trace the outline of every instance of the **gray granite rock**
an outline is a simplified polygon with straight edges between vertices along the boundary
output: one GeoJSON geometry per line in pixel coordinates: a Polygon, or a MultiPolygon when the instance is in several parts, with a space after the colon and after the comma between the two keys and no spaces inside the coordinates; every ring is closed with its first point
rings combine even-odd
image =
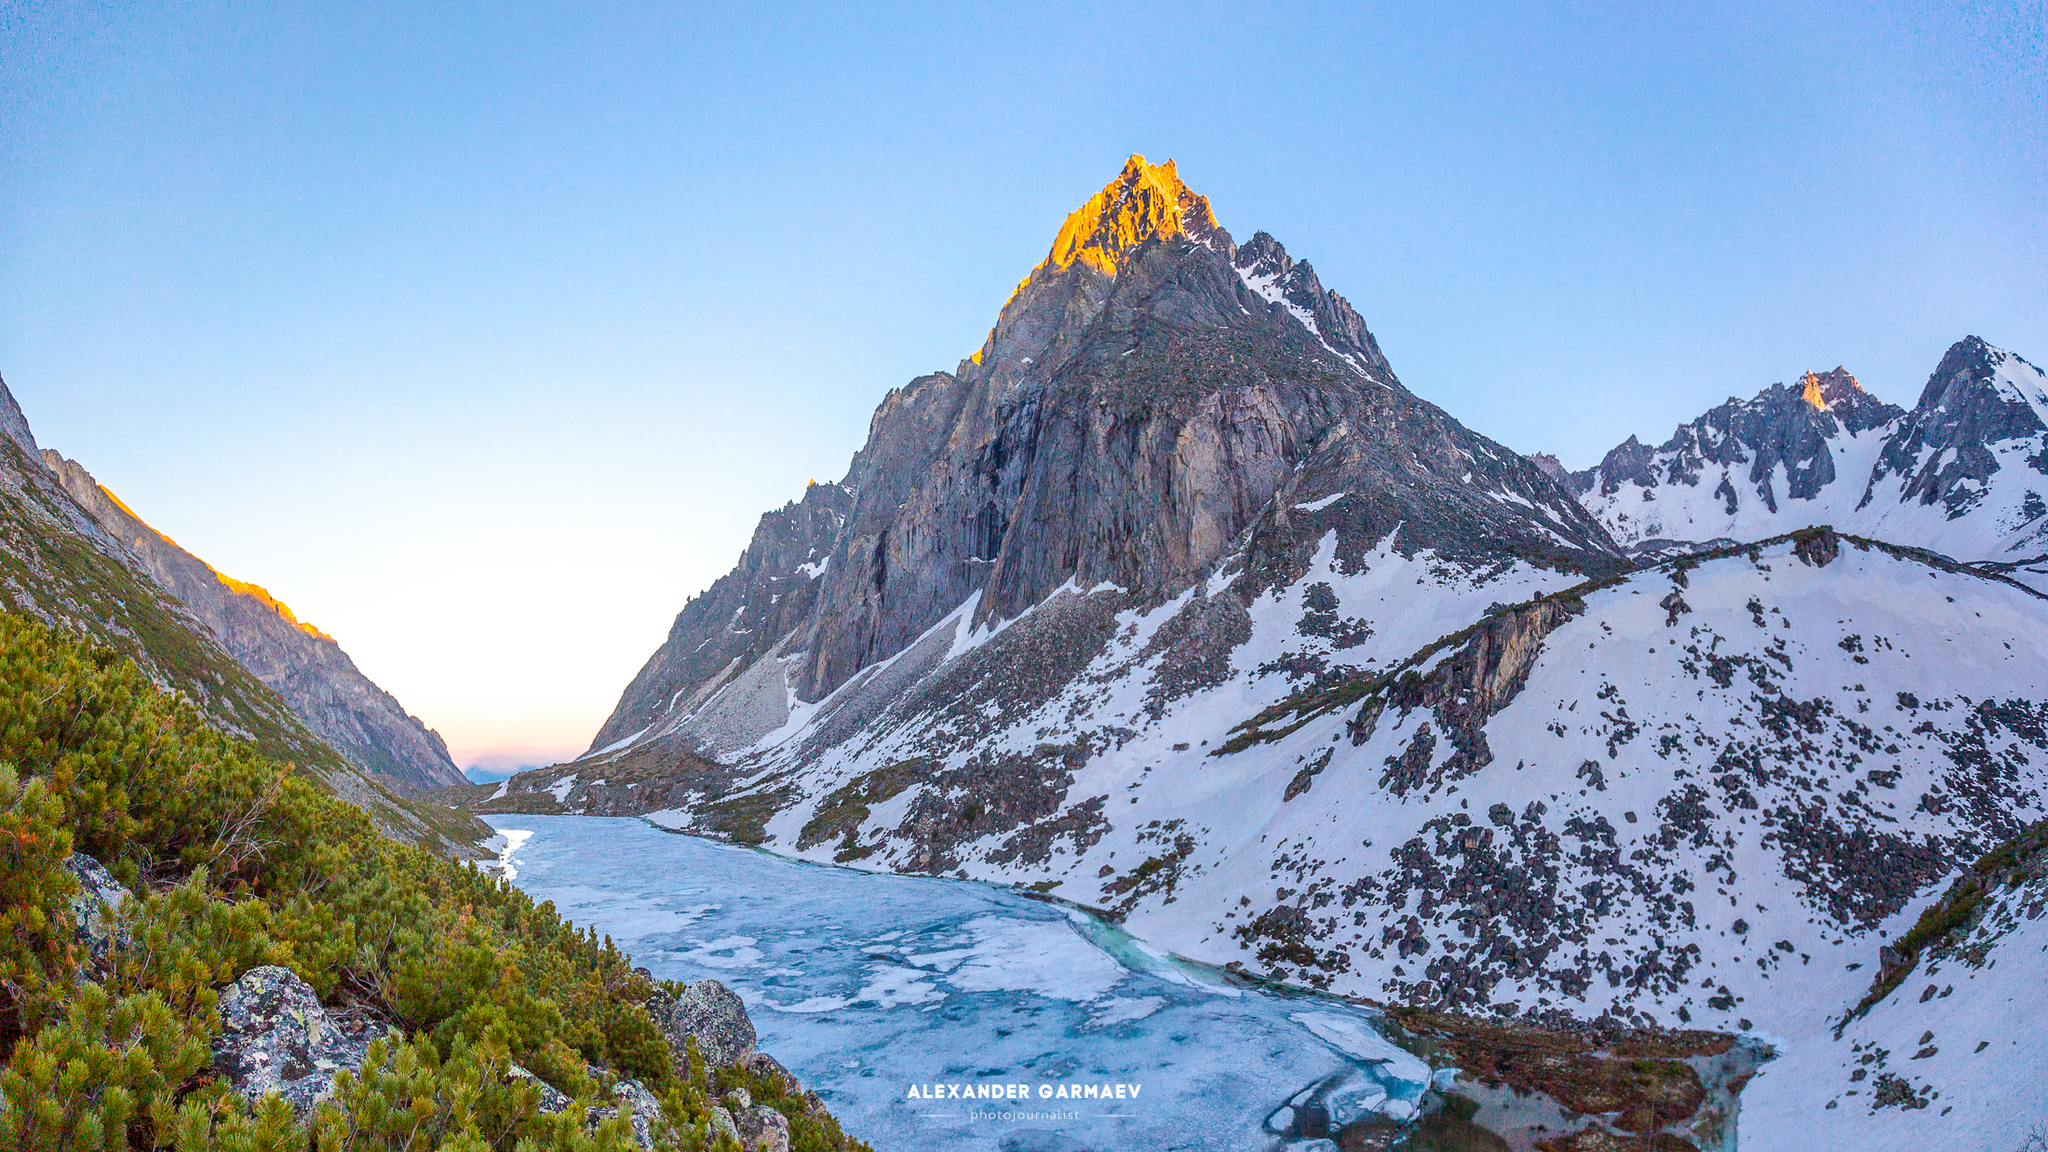
{"type": "Polygon", "coordinates": [[[779,1112],[765,1105],[757,1105],[734,1113],[734,1122],[739,1131],[743,1146],[750,1152],[790,1152],[791,1134],[787,1119],[779,1112]]]}
{"type": "Polygon", "coordinates": [[[222,991],[218,1008],[224,1029],[212,1044],[213,1070],[242,1095],[254,1102],[274,1090],[290,1105],[302,1123],[312,1115],[319,1102],[331,1097],[338,1072],[360,1069],[370,1043],[385,1033],[383,1027],[371,1024],[352,1034],[326,1012],[311,986],[286,967],[266,966],[253,969],[222,991]]]}
{"type": "Polygon", "coordinates": [[[85,947],[93,961],[103,960],[115,943],[113,916],[130,894],[97,859],[74,852],[63,865],[78,881],[79,891],[70,902],[75,928],[75,941],[85,947]]]}
{"type": "Polygon", "coordinates": [[[681,995],[671,998],[663,995],[648,1004],[649,1010],[669,1047],[679,1069],[685,1067],[686,1041],[693,1036],[708,1067],[717,1068],[740,1064],[753,1055],[756,1033],[741,999],[721,982],[708,979],[689,984],[681,995]]]}
{"type": "Polygon", "coordinates": [[[636,1080],[622,1080],[613,1089],[616,1113],[628,1119],[632,1126],[636,1142],[644,1149],[653,1149],[655,1134],[661,1122],[661,1104],[652,1092],[636,1080]]]}
{"type": "Polygon", "coordinates": [[[757,1052],[743,1062],[743,1066],[751,1073],[773,1084],[781,1095],[798,1098],[803,1092],[798,1079],[769,1054],[757,1052]]]}
{"type": "Polygon", "coordinates": [[[742,1143],[742,1138],[733,1116],[724,1106],[714,1105],[710,1109],[711,1128],[714,1136],[721,1134],[737,1144],[742,1143]]]}
{"type": "Polygon", "coordinates": [[[507,1069],[507,1079],[530,1083],[538,1089],[540,1094],[539,1113],[551,1115],[564,1111],[571,1102],[571,1098],[518,1064],[510,1064],[507,1069]]]}

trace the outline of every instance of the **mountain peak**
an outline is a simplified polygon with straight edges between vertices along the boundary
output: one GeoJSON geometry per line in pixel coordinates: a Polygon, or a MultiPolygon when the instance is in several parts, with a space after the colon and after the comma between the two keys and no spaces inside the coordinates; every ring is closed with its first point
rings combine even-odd
{"type": "Polygon", "coordinates": [[[1801,397],[1815,409],[1826,411],[1847,398],[1866,394],[1859,382],[1841,366],[1825,373],[1806,372],[1801,381],[1801,397]]]}
{"type": "Polygon", "coordinates": [[[1057,271],[1082,262],[1107,275],[1115,275],[1123,255],[1151,239],[1187,235],[1201,240],[1218,229],[1207,199],[1193,192],[1181,182],[1172,159],[1155,166],[1134,153],[1117,177],[1067,217],[1056,237],[1045,265],[1057,271]]]}

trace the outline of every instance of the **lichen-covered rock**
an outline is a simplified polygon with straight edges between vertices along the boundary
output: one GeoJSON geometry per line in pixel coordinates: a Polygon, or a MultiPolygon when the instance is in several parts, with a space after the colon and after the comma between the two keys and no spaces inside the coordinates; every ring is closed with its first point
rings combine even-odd
{"type": "Polygon", "coordinates": [[[800,1083],[795,1076],[769,1054],[757,1052],[742,1063],[746,1070],[774,1085],[781,1096],[798,1097],[803,1092],[800,1083]]]}
{"type": "Polygon", "coordinates": [[[731,1113],[721,1106],[713,1105],[710,1109],[711,1128],[714,1134],[722,1134],[736,1144],[742,1142],[742,1138],[731,1113]]]}
{"type": "Polygon", "coordinates": [[[79,890],[70,903],[75,925],[75,939],[95,961],[103,959],[116,940],[112,915],[130,895],[127,891],[96,858],[74,852],[63,865],[78,880],[79,890]]]}
{"type": "Polygon", "coordinates": [[[370,1043],[385,1033],[381,1026],[368,1025],[352,1035],[324,1010],[312,988],[288,968],[267,965],[250,971],[222,991],[218,1007],[223,1029],[212,1045],[214,1071],[240,1094],[255,1102],[274,1090],[290,1105],[301,1122],[310,1117],[318,1103],[333,1095],[335,1076],[342,1070],[360,1069],[370,1043]]]}
{"type": "Polygon", "coordinates": [[[791,1134],[787,1119],[778,1111],[765,1105],[757,1105],[737,1112],[734,1117],[744,1147],[750,1152],[790,1152],[791,1134]]]}
{"type": "Polygon", "coordinates": [[[662,1113],[660,1102],[646,1087],[636,1080],[621,1080],[612,1090],[617,1103],[615,1113],[628,1119],[632,1126],[635,1140],[644,1149],[654,1149],[654,1135],[662,1113]]]}
{"type": "Polygon", "coordinates": [[[709,1068],[728,1067],[744,1062],[753,1055],[756,1033],[740,997],[720,982],[708,979],[689,984],[679,997],[659,996],[647,1006],[669,1047],[678,1068],[685,1068],[686,1042],[693,1036],[709,1068]]]}
{"type": "Polygon", "coordinates": [[[743,1066],[754,1075],[774,1085],[777,1092],[796,1104],[807,1115],[821,1115],[827,1112],[823,1099],[813,1091],[805,1089],[795,1075],[767,1053],[756,1053],[743,1062],[743,1066]]]}
{"type": "Polygon", "coordinates": [[[551,1115],[564,1111],[572,1101],[569,1097],[518,1064],[510,1064],[507,1069],[508,1079],[527,1082],[537,1087],[540,1093],[539,1113],[551,1115]]]}

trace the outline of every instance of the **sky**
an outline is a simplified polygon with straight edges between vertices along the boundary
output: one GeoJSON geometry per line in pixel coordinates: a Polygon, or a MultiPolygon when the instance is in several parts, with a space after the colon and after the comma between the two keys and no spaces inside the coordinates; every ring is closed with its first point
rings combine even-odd
{"type": "Polygon", "coordinates": [[[1841,363],[1884,399],[1910,405],[1949,343],[1969,334],[2048,364],[2048,4],[968,4],[769,5],[17,3],[0,8],[0,370],[42,443],[78,460],[153,525],[226,573],[267,586],[457,748],[582,748],[686,601],[731,567],[760,514],[843,472],[885,392],[969,354],[1069,213],[1138,153],[1177,167],[1239,240],[1268,230],[1360,310],[1406,386],[1489,437],[1584,468],[1632,433],[1657,442],[1714,403],[1841,363]]]}

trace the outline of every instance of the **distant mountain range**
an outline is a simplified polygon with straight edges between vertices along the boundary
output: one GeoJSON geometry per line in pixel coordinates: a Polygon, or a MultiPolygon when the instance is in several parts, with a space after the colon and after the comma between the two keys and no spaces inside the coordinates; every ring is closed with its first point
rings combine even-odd
{"type": "Polygon", "coordinates": [[[577,748],[557,748],[518,745],[475,749],[457,749],[452,751],[452,756],[470,782],[498,781],[524,770],[545,767],[575,759],[583,749],[577,748]]]}
{"type": "MultiPolygon", "coordinates": [[[[2048,812],[2048,600],[2043,594],[2048,402],[2039,369],[1972,336],[1949,350],[1911,412],[1875,400],[1840,368],[1712,409],[1654,450],[1632,439],[1581,474],[1489,441],[1403,387],[1357,313],[1265,233],[1238,244],[1174,170],[1137,159],[1068,219],[973,357],[887,395],[846,475],[765,516],[736,568],[689,602],[582,758],[447,795],[483,811],[622,813],[811,859],[1024,885],[1109,912],[1154,945],[1249,973],[1374,998],[1536,1018],[1759,1030],[1787,1047],[1744,1098],[1744,1146],[1876,1147],[1938,1139],[1937,1109],[1874,1110],[1867,1050],[1828,1029],[1866,990],[1881,949],[1968,863],[2048,812]]],[[[1877,1067],[1920,1100],[1992,1090],[1987,1066],[1955,1057],[1877,1067]]]]}
{"type": "Polygon", "coordinates": [[[1653,449],[1631,437],[1590,470],[1567,475],[1544,459],[1622,546],[1632,552],[1713,540],[1749,540],[1816,523],[1931,549],[1961,560],[1993,562],[2041,586],[2041,568],[2048,567],[2048,462],[2041,454],[2039,431],[2048,420],[2048,376],[2019,356],[1991,347],[1973,335],[1947,352],[1910,413],[1872,397],[1843,369],[1805,376],[1796,387],[1774,386],[1748,401],[1732,399],[1678,429],[1664,445],[1653,449]]]}
{"type": "Polygon", "coordinates": [[[407,794],[462,781],[440,739],[357,671],[332,638],[299,621],[263,589],[221,575],[140,520],[75,463],[39,448],[12,394],[0,383],[0,600],[8,609],[72,629],[135,660],[154,681],[191,699],[219,727],[255,742],[260,751],[304,765],[338,795],[364,807],[389,834],[467,855],[489,830],[473,818],[409,799],[407,794]]]}

